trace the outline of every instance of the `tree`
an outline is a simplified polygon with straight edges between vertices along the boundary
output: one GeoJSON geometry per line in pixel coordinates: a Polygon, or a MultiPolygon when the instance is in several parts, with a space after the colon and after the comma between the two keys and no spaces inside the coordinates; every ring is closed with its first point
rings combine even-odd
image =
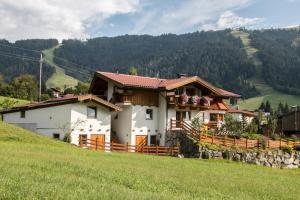
{"type": "Polygon", "coordinates": [[[138,71],[136,67],[132,66],[131,68],[130,66],[129,73],[131,75],[138,75],[138,71]]]}
{"type": "Polygon", "coordinates": [[[278,105],[277,111],[277,115],[281,115],[284,114],[284,107],[282,103],[280,102],[278,105]]]}
{"type": "Polygon", "coordinates": [[[87,94],[89,89],[89,85],[88,83],[78,82],[78,83],[75,87],[75,93],[77,94],[81,94],[79,95],[83,94],[87,94]]]}
{"type": "Polygon", "coordinates": [[[260,112],[261,111],[265,111],[265,105],[263,101],[259,107],[260,112]]]}
{"type": "Polygon", "coordinates": [[[19,76],[15,78],[14,78],[11,84],[13,91],[12,90],[13,97],[23,99],[31,100],[36,100],[38,96],[38,85],[37,81],[35,77],[31,75],[26,74],[24,75],[19,76]]]}
{"type": "Polygon", "coordinates": [[[270,113],[272,112],[272,110],[270,102],[267,100],[266,102],[264,111],[270,113]]]}
{"type": "Polygon", "coordinates": [[[290,109],[289,110],[289,105],[286,103],[283,110],[283,114],[285,114],[289,113],[290,109]]]}

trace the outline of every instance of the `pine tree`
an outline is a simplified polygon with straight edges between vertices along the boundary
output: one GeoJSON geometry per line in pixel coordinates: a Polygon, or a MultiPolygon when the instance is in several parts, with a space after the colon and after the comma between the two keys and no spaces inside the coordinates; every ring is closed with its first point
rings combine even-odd
{"type": "Polygon", "coordinates": [[[267,100],[265,106],[265,112],[271,113],[272,111],[270,102],[267,100]]]}
{"type": "Polygon", "coordinates": [[[261,111],[265,111],[265,105],[263,101],[259,107],[260,112],[261,111]]]}
{"type": "Polygon", "coordinates": [[[284,106],[280,101],[279,105],[278,103],[277,114],[280,115],[284,114],[284,106]]]}
{"type": "Polygon", "coordinates": [[[285,114],[289,112],[290,111],[289,108],[288,104],[286,103],[283,110],[283,114],[285,114]]]}

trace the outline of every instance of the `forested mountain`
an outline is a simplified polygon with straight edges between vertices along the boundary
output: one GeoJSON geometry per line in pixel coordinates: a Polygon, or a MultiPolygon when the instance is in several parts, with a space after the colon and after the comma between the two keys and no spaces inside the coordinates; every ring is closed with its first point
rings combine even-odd
{"type": "MultiPolygon", "coordinates": [[[[218,86],[238,92],[242,94],[246,97],[253,96],[258,94],[254,87],[245,80],[255,75],[255,68],[242,48],[243,46],[240,40],[235,38],[231,34],[231,30],[208,32],[198,32],[180,35],[169,34],[158,36],[140,35],[142,36],[132,35],[128,35],[110,38],[106,37],[95,38],[84,42],[76,40],[65,40],[60,48],[55,51],[55,55],[85,66],[89,66],[90,70],[117,71],[121,73],[127,73],[129,68],[134,65],[137,68],[140,75],[155,76],[166,78],[176,77],[176,73],[185,73],[189,75],[197,75],[213,83],[218,86]]],[[[80,79],[85,78],[79,73],[73,72],[66,69],[68,73],[80,79]]],[[[69,64],[60,59],[54,60],[60,64],[65,66],[69,64]]]]}
{"type": "MultiPolygon", "coordinates": [[[[30,74],[38,76],[39,72],[39,64],[38,60],[40,59],[40,55],[39,50],[47,49],[58,44],[58,41],[54,39],[42,40],[44,39],[33,39],[31,40],[20,40],[13,43],[8,42],[10,41],[4,40],[0,40],[0,74],[2,75],[6,82],[10,82],[14,77],[24,74],[30,74]]],[[[50,67],[44,63],[43,68],[43,80],[47,80],[53,72],[53,68],[50,67]]]]}
{"type": "MultiPolygon", "coordinates": [[[[175,78],[177,73],[185,73],[189,75],[197,75],[211,82],[216,85],[243,95],[246,98],[259,95],[259,92],[252,83],[252,79],[260,79],[275,89],[286,93],[300,95],[300,42],[298,29],[277,29],[275,30],[241,30],[248,33],[251,47],[257,49],[256,56],[261,62],[261,66],[258,67],[245,51],[245,46],[239,37],[234,37],[231,30],[188,33],[180,35],[168,34],[159,36],[141,35],[127,35],[115,37],[103,37],[95,38],[84,41],[70,39],[63,41],[59,48],[55,48],[54,59],[55,63],[65,70],[67,74],[84,81],[90,80],[92,72],[98,70],[127,73],[130,67],[134,66],[140,75],[153,76],[158,76],[162,78],[175,78]]],[[[39,58],[39,53],[9,48],[1,44],[13,45],[19,47],[42,50],[53,47],[58,44],[57,40],[24,40],[13,43],[3,40],[0,41],[0,55],[6,53],[24,55],[24,60],[6,56],[0,56],[0,73],[4,76],[6,81],[10,81],[15,76],[26,73],[37,75],[39,70],[37,61],[25,60],[26,56],[39,58]]],[[[44,79],[49,78],[54,71],[50,66],[44,65],[44,79]]]]}

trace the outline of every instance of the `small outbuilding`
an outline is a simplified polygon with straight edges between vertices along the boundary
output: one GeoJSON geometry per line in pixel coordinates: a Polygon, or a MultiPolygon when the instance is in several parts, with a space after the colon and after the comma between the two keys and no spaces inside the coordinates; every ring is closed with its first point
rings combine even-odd
{"type": "Polygon", "coordinates": [[[110,142],[111,134],[111,113],[121,111],[119,107],[93,95],[82,95],[80,96],[68,95],[63,97],[52,99],[45,101],[36,103],[32,103],[21,106],[11,108],[0,112],[3,118],[3,121],[38,133],[53,138],[63,140],[67,134],[70,136],[70,143],[78,145],[79,143],[79,139],[97,139],[101,142],[110,142]]]}

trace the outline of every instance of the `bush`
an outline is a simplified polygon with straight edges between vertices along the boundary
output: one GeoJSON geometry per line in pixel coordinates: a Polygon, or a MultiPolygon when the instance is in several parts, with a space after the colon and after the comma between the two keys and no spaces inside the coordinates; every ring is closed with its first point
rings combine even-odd
{"type": "Polygon", "coordinates": [[[260,146],[262,149],[266,149],[267,148],[267,144],[265,139],[262,137],[259,139],[260,146]]]}
{"type": "Polygon", "coordinates": [[[296,141],[300,139],[296,136],[298,135],[293,134],[289,137],[294,141],[296,141]]]}
{"type": "Polygon", "coordinates": [[[294,150],[299,151],[300,151],[300,144],[294,146],[294,150]]]}
{"type": "Polygon", "coordinates": [[[282,146],[281,149],[282,151],[290,154],[294,151],[293,150],[290,146],[285,145],[287,146],[282,146]]]}
{"type": "Polygon", "coordinates": [[[249,139],[251,139],[256,140],[254,139],[258,140],[262,138],[262,135],[260,134],[252,133],[248,133],[246,132],[242,134],[241,137],[249,139]]]}
{"type": "Polygon", "coordinates": [[[272,140],[279,140],[280,138],[281,137],[277,134],[271,134],[270,137],[272,140]]]}

